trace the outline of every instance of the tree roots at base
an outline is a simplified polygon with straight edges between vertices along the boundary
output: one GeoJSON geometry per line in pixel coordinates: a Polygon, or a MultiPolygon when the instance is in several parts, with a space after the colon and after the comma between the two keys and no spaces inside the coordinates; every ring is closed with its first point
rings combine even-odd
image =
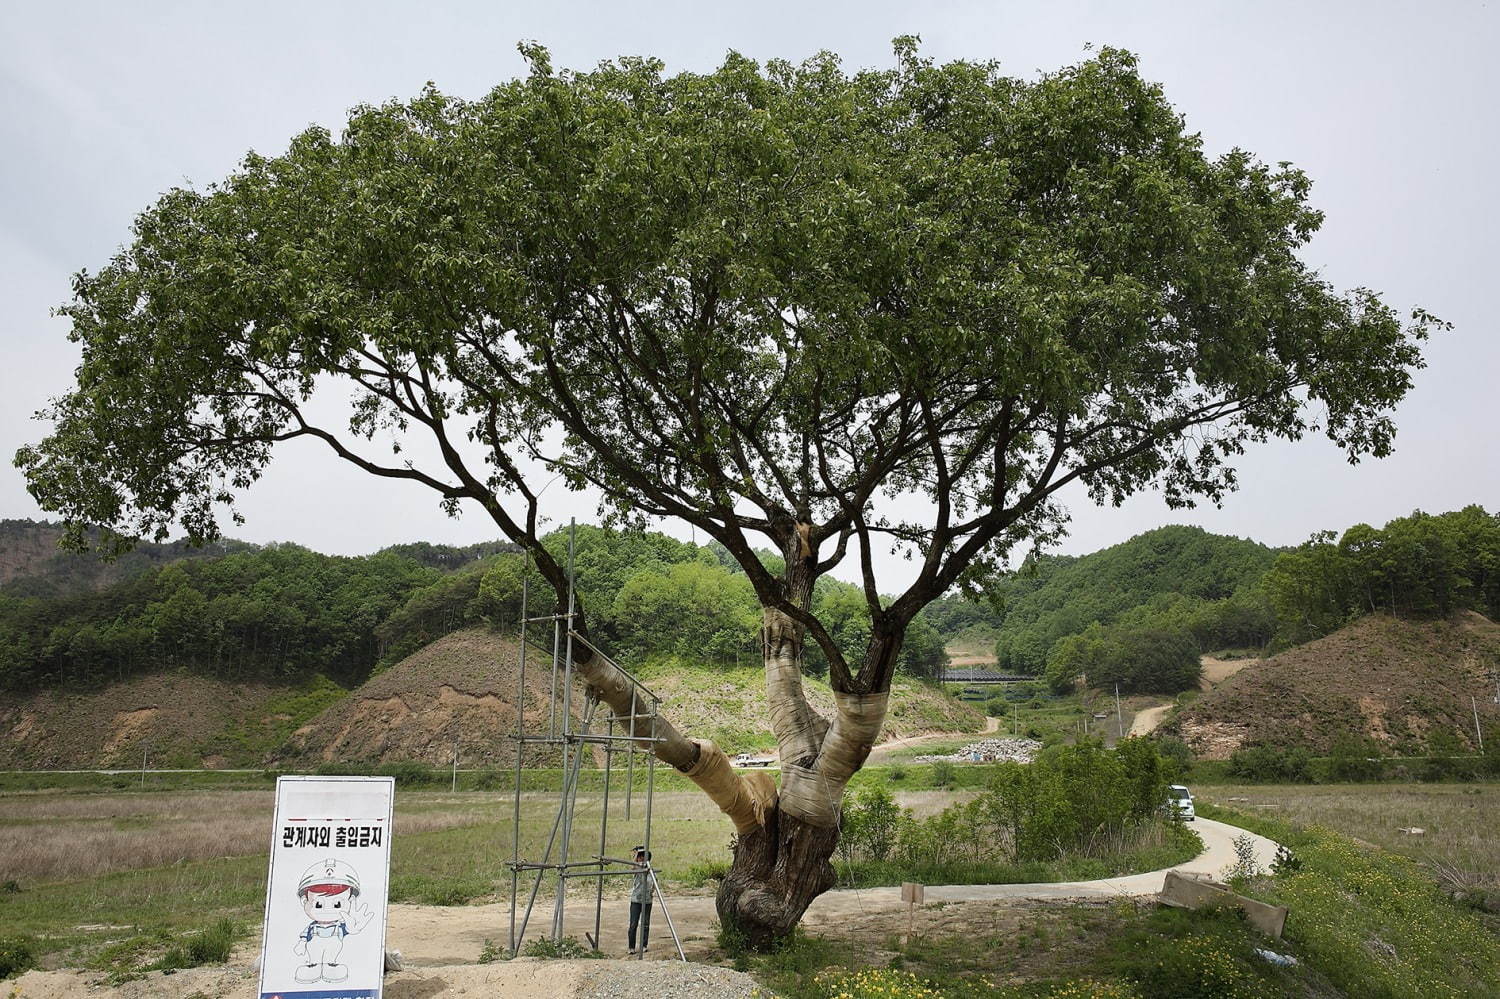
{"type": "Polygon", "coordinates": [[[835,884],[836,878],[831,861],[838,839],[838,828],[815,826],[775,809],[766,814],[763,826],[739,835],[732,865],[717,891],[716,905],[721,925],[730,930],[750,949],[765,950],[792,933],[813,900],[835,884]]]}

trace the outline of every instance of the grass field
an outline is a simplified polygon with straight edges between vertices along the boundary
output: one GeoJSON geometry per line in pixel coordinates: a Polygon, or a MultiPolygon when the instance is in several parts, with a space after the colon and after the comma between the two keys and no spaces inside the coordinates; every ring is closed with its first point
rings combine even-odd
{"type": "Polygon", "coordinates": [[[1289,785],[1212,785],[1194,789],[1195,797],[1203,801],[1304,826],[1322,826],[1423,863],[1440,879],[1464,877],[1474,889],[1500,897],[1500,799],[1500,784],[1421,784],[1289,785]],[[1415,827],[1424,830],[1419,836],[1400,831],[1415,827]]]}
{"type": "Polygon", "coordinates": [[[1423,860],[1425,854],[1461,859],[1475,869],[1489,869],[1500,846],[1482,833],[1497,815],[1500,785],[1479,786],[1248,787],[1203,789],[1204,813],[1255,829],[1292,847],[1294,862],[1273,876],[1256,876],[1236,885],[1246,894],[1290,907],[1285,936],[1273,941],[1227,910],[1180,911],[1132,902],[1093,904],[970,902],[919,909],[909,935],[904,912],[873,912],[800,936],[781,952],[740,959],[784,999],[918,999],[1257,999],[1274,996],[1388,999],[1500,996],[1500,928],[1470,897],[1456,896],[1423,860]],[[1390,826],[1421,818],[1433,839],[1420,846],[1390,826]],[[1299,964],[1281,968],[1262,959],[1257,948],[1292,956],[1299,964]],[[1230,811],[1211,804],[1219,796],[1241,798],[1230,811]]]}
{"type": "MultiPolygon", "coordinates": [[[[172,790],[68,789],[0,792],[0,938],[27,937],[43,966],[90,967],[123,976],[140,970],[191,935],[228,919],[246,933],[261,919],[273,792],[265,787],[172,790]]],[[[454,906],[502,897],[510,879],[505,863],[512,857],[512,797],[507,793],[398,790],[390,891],[392,901],[454,906]]],[[[700,791],[681,789],[680,775],[663,774],[652,804],[654,861],[674,890],[712,890],[707,882],[728,860],[731,826],[700,791]]],[[[1010,871],[1016,881],[1042,881],[1120,873],[1138,863],[1153,865],[1177,846],[1137,843],[1119,857],[1064,858],[1055,865],[1027,865],[1010,871]]],[[[871,768],[857,782],[892,780],[896,800],[920,819],[972,795],[962,786],[930,788],[931,767],[871,768]]],[[[540,860],[556,814],[557,794],[532,789],[521,798],[522,856],[540,860]]],[[[575,859],[599,854],[600,774],[585,770],[569,853],[575,859]]],[[[644,837],[644,795],[634,794],[631,821],[624,820],[623,774],[615,775],[605,855],[623,856],[644,837]]],[[[904,872],[895,869],[861,874],[862,884],[900,882],[904,872]]],[[[983,780],[985,766],[954,768],[968,785],[983,780]]],[[[558,771],[528,773],[528,786],[556,782],[558,771]]],[[[607,895],[625,891],[619,879],[608,885],[607,895]]]]}
{"type": "MultiPolygon", "coordinates": [[[[0,936],[27,936],[45,964],[113,969],[141,966],[141,959],[225,917],[247,929],[260,919],[263,902],[272,794],[264,790],[156,793],[31,792],[0,795],[0,936]]],[[[444,905],[492,897],[509,876],[504,864],[512,855],[512,805],[507,796],[491,793],[406,792],[398,794],[392,862],[391,900],[444,905]]],[[[655,795],[653,851],[667,878],[687,877],[693,867],[724,858],[730,829],[704,795],[694,792],[668,792],[655,795]]],[[[553,824],[556,796],[531,791],[522,797],[522,851],[540,856],[553,824]]],[[[598,853],[599,794],[580,794],[571,847],[574,857],[598,853]]],[[[643,817],[637,797],[631,824],[623,823],[623,802],[610,808],[614,820],[605,853],[622,855],[642,837],[643,817]]]]}

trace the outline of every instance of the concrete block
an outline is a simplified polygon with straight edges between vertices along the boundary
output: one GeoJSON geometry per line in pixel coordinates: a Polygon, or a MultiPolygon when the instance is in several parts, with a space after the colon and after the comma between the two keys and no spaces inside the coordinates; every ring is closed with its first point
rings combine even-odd
{"type": "Polygon", "coordinates": [[[1239,895],[1221,884],[1184,875],[1176,871],[1168,871],[1159,898],[1163,904],[1192,909],[1218,905],[1234,906],[1244,912],[1249,922],[1258,929],[1276,938],[1281,937],[1288,911],[1287,907],[1271,905],[1239,895]]]}

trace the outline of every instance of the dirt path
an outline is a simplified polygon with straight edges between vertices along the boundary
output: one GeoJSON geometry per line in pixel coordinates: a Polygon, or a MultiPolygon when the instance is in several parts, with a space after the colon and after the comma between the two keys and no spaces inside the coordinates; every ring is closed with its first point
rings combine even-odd
{"type": "Polygon", "coordinates": [[[1239,659],[1225,660],[1204,656],[1200,661],[1202,668],[1201,688],[1206,690],[1218,685],[1245,668],[1259,661],[1255,659],[1239,659]]]}
{"type": "Polygon", "coordinates": [[[998,732],[1001,719],[986,715],[984,727],[980,733],[944,732],[929,732],[897,739],[892,739],[878,744],[872,748],[869,761],[874,762],[880,757],[902,747],[936,741],[959,740],[971,735],[977,737],[998,732]]]}
{"type": "MultiPolygon", "coordinates": [[[[384,976],[383,999],[438,999],[503,996],[507,999],[663,999],[668,996],[689,999],[747,999],[765,994],[751,976],[712,965],[661,961],[643,967],[637,962],[618,960],[586,960],[564,961],[523,958],[512,961],[410,969],[384,976]]],[[[92,981],[99,976],[68,972],[30,972],[15,981],[3,983],[15,989],[4,994],[12,999],[76,999],[81,996],[102,999],[247,999],[254,996],[258,978],[252,967],[189,968],[169,976],[157,972],[113,988],[92,981]]]]}
{"type": "Polygon", "coordinates": [[[1129,736],[1143,736],[1148,735],[1156,729],[1172,706],[1168,704],[1144,709],[1135,714],[1129,732],[1129,736]]]}

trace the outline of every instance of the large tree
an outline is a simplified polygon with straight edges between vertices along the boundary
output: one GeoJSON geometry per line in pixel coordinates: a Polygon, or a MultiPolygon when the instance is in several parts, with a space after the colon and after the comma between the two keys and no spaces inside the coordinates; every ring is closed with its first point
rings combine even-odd
{"type": "MultiPolygon", "coordinates": [[[[720,916],[760,943],[787,933],[831,882],[842,790],[879,734],[901,641],[918,611],[945,591],[992,573],[1016,544],[1054,539],[1066,519],[1056,493],[1076,480],[1100,503],[1158,486],[1171,504],[1218,497],[1235,483],[1230,461],[1249,443],[1322,429],[1353,458],[1390,451],[1392,407],[1405,395],[1432,319],[1420,310],[1404,323],[1370,291],[1334,291],[1296,255],[1320,224],[1303,173],[1235,151],[1212,158],[1129,54],[1113,50],[1034,81],[1007,77],[992,63],[930,63],[902,38],[893,69],[846,74],[833,56],[761,66],[732,53],[715,73],[664,76],[660,62],[628,58],[587,73],[554,72],[544,49],[524,46],[531,73],[471,102],[429,90],[410,102],[355,109],[341,137],[310,128],[281,156],[248,155],[238,173],[205,190],[172,190],[137,219],[131,244],[97,274],[80,273],[67,315],[84,352],[75,389],[52,405],[53,434],[17,458],[42,506],[127,537],[216,536],[220,514],[264,469],[277,443],[310,437],[369,473],[428,485],[450,510],[474,502],[531,555],[562,599],[564,572],[538,541],[540,475],[599,491],[609,518],[683,520],[721,543],[745,569],[761,605],[768,711],[780,747],[781,779],[734,775],[722,751],[664,724],[654,751],[713,795],[739,831],[733,866],[718,894],[720,916]],[[814,581],[847,561],[858,570],[871,623],[865,644],[845,649],[811,610],[814,581]],[[834,717],[822,718],[802,695],[805,642],[820,648],[836,698],[834,717]],[[912,556],[906,588],[883,598],[875,556],[892,544],[912,556]],[[310,401],[339,387],[353,392],[347,420],[310,401]],[[421,464],[389,450],[422,434],[437,457],[421,464]],[[768,539],[783,561],[769,569],[755,553],[768,539]]],[[[591,691],[622,715],[630,711],[623,679],[597,655],[578,666],[591,691]]]]}

